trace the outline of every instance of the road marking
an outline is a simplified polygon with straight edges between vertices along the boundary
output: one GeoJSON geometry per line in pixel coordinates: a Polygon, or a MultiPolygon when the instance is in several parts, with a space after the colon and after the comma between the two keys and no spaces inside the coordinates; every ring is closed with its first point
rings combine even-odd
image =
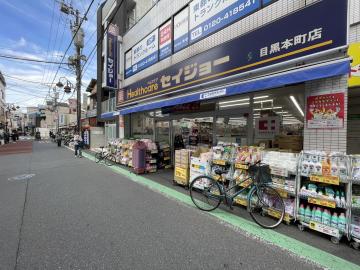
{"type": "MultiPolygon", "coordinates": [[[[215,209],[217,210],[208,213],[244,232],[254,236],[259,239],[279,247],[292,253],[299,257],[313,262],[327,269],[331,269],[335,270],[339,269],[354,270],[360,270],[360,266],[324,251],[316,248],[297,240],[275,231],[264,229],[257,225],[253,222],[232,214],[220,209],[215,209]]],[[[143,176],[137,175],[129,171],[118,166],[115,165],[108,168],[114,171],[125,176],[132,181],[143,185],[166,196],[177,200],[188,205],[194,206],[189,195],[184,194],[173,189],[165,186],[143,176]]],[[[87,153],[83,152],[83,156],[93,161],[94,157],[87,153]]]]}
{"type": "Polygon", "coordinates": [[[23,175],[19,175],[8,178],[8,181],[16,181],[27,180],[35,176],[35,174],[21,174],[23,175]]]}

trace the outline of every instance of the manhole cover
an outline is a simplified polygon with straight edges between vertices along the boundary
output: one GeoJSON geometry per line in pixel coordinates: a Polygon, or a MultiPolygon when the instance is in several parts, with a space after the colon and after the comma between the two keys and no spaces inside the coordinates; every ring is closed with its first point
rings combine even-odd
{"type": "Polygon", "coordinates": [[[35,174],[21,174],[23,175],[19,175],[8,178],[8,181],[16,181],[27,180],[35,176],[35,174]]]}

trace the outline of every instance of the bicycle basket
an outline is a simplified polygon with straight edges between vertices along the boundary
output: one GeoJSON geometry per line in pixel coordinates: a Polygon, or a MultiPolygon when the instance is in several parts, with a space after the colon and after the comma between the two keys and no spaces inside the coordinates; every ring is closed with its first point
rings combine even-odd
{"type": "Polygon", "coordinates": [[[269,165],[264,164],[262,165],[253,165],[249,167],[249,173],[254,183],[260,184],[263,183],[268,183],[272,182],[271,175],[271,171],[269,165]]]}

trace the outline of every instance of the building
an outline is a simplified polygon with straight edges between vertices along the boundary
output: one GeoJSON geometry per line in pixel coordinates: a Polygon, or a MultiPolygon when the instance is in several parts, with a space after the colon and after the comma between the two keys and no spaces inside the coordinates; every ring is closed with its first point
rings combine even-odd
{"type": "Polygon", "coordinates": [[[5,92],[6,82],[1,72],[0,73],[0,129],[4,129],[6,122],[6,113],[7,109],[6,104],[6,97],[5,92]]]}
{"type": "Polygon", "coordinates": [[[199,138],[197,145],[215,145],[218,141],[236,142],[243,145],[263,144],[270,148],[285,144],[290,149],[321,150],[360,153],[360,149],[352,145],[360,138],[358,110],[360,102],[358,95],[360,83],[355,78],[359,76],[360,56],[360,14],[357,0],[314,1],[258,0],[224,2],[193,0],[172,1],[162,0],[158,1],[125,1],[122,7],[117,6],[123,1],[107,1],[98,11],[98,37],[102,34],[114,13],[114,19],[102,45],[98,47],[98,106],[98,121],[104,121],[105,126],[115,128],[113,135],[117,137],[150,138],[156,141],[165,141],[172,146],[176,136],[181,136],[187,146],[191,146],[190,136],[194,134],[199,138]],[[291,140],[290,134],[301,138],[301,142],[291,140]],[[351,66],[353,82],[348,81],[351,66]],[[116,55],[111,51],[118,46],[116,55]],[[117,95],[113,89],[118,89],[117,95]]]}

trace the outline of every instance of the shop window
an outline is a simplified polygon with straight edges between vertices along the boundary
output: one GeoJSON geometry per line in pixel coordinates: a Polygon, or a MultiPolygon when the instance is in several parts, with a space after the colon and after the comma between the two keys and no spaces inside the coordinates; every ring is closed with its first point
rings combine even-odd
{"type": "Polygon", "coordinates": [[[218,117],[216,123],[216,134],[217,142],[230,142],[237,143],[241,145],[247,145],[247,118],[245,117],[218,117]]]}
{"type": "Polygon", "coordinates": [[[154,119],[147,114],[149,113],[136,113],[131,115],[131,121],[132,137],[137,138],[142,138],[153,139],[154,129],[154,119]]]}

